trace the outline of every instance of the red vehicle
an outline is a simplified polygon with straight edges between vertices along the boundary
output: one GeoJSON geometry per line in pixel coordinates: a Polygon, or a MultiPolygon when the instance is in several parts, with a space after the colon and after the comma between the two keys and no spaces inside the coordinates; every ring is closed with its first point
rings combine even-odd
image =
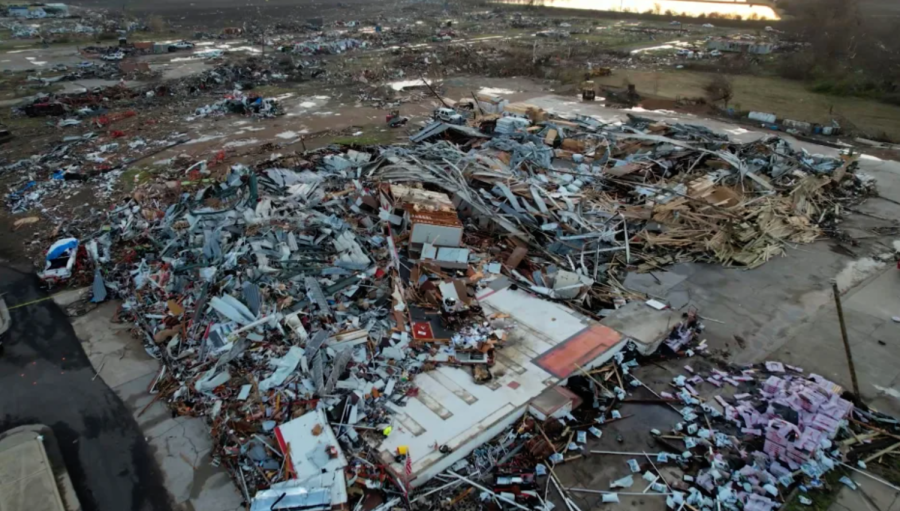
{"type": "Polygon", "coordinates": [[[399,110],[392,110],[386,117],[386,122],[390,128],[394,128],[402,126],[406,124],[409,120],[409,118],[401,116],[399,110]]]}
{"type": "Polygon", "coordinates": [[[30,104],[23,108],[25,114],[29,117],[54,116],[60,116],[66,114],[66,107],[62,103],[55,101],[49,101],[45,102],[42,102],[30,104]]]}

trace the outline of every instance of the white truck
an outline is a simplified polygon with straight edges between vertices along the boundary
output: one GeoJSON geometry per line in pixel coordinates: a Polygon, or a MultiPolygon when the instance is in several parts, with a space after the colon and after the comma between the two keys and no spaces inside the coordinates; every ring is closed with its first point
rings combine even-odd
{"type": "Polygon", "coordinates": [[[453,109],[445,107],[442,107],[435,110],[433,114],[434,119],[442,121],[450,124],[461,125],[465,125],[466,120],[464,116],[463,116],[453,109]]]}

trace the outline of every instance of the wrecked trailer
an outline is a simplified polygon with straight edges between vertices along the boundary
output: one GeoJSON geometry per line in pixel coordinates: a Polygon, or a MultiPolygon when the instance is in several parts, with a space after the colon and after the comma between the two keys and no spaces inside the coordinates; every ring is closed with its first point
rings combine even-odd
{"type": "Polygon", "coordinates": [[[29,117],[62,116],[67,112],[67,107],[59,101],[38,100],[21,108],[22,111],[29,117]]]}

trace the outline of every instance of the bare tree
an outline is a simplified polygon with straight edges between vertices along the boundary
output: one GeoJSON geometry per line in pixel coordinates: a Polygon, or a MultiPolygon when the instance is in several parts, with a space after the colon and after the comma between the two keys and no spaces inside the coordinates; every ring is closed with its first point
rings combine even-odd
{"type": "Polygon", "coordinates": [[[149,18],[147,24],[148,27],[151,32],[158,33],[162,32],[166,30],[166,21],[162,17],[158,15],[154,15],[149,18]]]}
{"type": "Polygon", "coordinates": [[[896,37],[896,21],[884,17],[864,15],[863,5],[867,4],[861,0],[789,0],[788,6],[790,16],[782,27],[792,38],[807,44],[797,52],[807,64],[803,70],[792,67],[793,62],[786,62],[782,69],[782,76],[818,79],[820,91],[836,94],[860,94],[869,96],[874,92],[892,97],[900,88],[900,38],[896,37]]]}
{"type": "Polygon", "coordinates": [[[734,97],[733,83],[723,75],[717,75],[710,80],[704,88],[705,93],[708,100],[713,103],[722,102],[725,108],[727,109],[729,103],[734,97]]]}
{"type": "Polygon", "coordinates": [[[830,70],[843,63],[853,59],[856,55],[856,48],[860,40],[865,37],[866,31],[862,26],[862,19],[858,0],[798,0],[789,4],[796,12],[795,16],[786,23],[785,29],[809,44],[809,48],[816,60],[817,65],[830,70]]]}

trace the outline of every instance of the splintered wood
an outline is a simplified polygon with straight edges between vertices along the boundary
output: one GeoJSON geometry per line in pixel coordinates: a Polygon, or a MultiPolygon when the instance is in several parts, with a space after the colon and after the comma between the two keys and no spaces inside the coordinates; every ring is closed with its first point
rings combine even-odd
{"type": "MultiPolygon", "coordinates": [[[[630,205],[622,210],[627,218],[638,219],[642,209],[651,211],[649,219],[658,225],[653,229],[646,228],[633,239],[632,243],[643,243],[645,252],[676,251],[678,260],[715,261],[725,265],[738,265],[753,268],[783,254],[784,243],[807,244],[824,235],[815,222],[823,211],[831,207],[825,188],[834,182],[830,177],[800,174],[786,193],[747,191],[717,183],[716,174],[708,167],[697,165],[699,160],[690,166],[693,174],[680,176],[682,181],[652,180],[652,175],[630,176],[630,181],[616,180],[620,189],[628,186],[649,188],[658,193],[647,198],[642,206],[630,205]]],[[[668,258],[655,257],[655,262],[646,258],[640,269],[649,270],[668,258]]],[[[716,168],[718,160],[709,160],[710,167],[716,168]]]]}
{"type": "Polygon", "coordinates": [[[711,254],[715,260],[725,265],[756,267],[783,253],[784,242],[803,244],[813,242],[822,235],[821,229],[810,222],[809,216],[795,214],[794,202],[789,198],[773,196],[747,200],[742,198],[737,191],[724,187],[717,187],[704,180],[688,186],[688,197],[712,199],[711,208],[684,198],[678,198],[654,207],[652,220],[665,226],[662,233],[655,233],[645,230],[641,235],[644,239],[647,247],[670,249],[685,249],[693,253],[696,260],[705,260],[711,254]]]}

